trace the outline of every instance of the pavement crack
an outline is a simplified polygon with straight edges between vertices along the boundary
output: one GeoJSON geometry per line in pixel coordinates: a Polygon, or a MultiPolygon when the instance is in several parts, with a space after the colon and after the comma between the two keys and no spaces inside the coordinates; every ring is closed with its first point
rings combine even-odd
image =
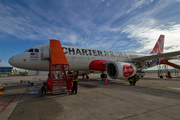
{"type": "Polygon", "coordinates": [[[117,120],[121,120],[133,117],[143,114],[151,112],[151,110],[149,111],[143,112],[138,114],[134,114],[123,118],[117,120]]]}

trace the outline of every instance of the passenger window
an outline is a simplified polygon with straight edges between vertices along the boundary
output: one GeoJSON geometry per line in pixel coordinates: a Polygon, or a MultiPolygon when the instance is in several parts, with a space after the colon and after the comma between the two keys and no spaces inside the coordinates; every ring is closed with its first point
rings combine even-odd
{"type": "Polygon", "coordinates": [[[39,52],[39,49],[35,49],[35,52],[39,52]]]}
{"type": "Polygon", "coordinates": [[[29,49],[28,52],[33,52],[33,49],[29,49]]]}

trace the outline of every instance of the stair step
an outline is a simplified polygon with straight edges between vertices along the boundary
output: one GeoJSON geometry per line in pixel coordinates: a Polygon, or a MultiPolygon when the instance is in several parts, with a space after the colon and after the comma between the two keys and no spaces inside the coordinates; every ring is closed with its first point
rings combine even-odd
{"type": "Polygon", "coordinates": [[[53,82],[53,84],[62,84],[60,83],[66,84],[66,82],[53,82]]]}
{"type": "Polygon", "coordinates": [[[58,80],[60,79],[56,79],[52,81],[65,81],[67,80],[63,79],[58,80]]]}
{"type": "Polygon", "coordinates": [[[53,90],[67,90],[67,87],[65,86],[55,86],[54,85],[53,90]]]}
{"type": "Polygon", "coordinates": [[[53,86],[67,86],[67,84],[53,84],[53,86]]]}

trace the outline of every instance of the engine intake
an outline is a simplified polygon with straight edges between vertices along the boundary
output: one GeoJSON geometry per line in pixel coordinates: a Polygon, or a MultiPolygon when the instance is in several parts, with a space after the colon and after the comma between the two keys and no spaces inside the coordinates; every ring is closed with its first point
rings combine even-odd
{"type": "Polygon", "coordinates": [[[113,79],[119,78],[123,79],[121,78],[128,78],[135,75],[137,70],[134,64],[130,63],[120,62],[111,62],[107,64],[106,67],[106,72],[109,77],[113,79]]]}

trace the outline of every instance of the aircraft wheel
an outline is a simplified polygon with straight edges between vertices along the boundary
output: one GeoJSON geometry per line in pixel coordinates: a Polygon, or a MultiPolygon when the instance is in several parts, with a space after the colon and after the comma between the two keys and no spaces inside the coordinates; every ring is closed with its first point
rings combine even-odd
{"type": "Polygon", "coordinates": [[[86,79],[89,79],[89,76],[86,76],[86,79]]]}
{"type": "Polygon", "coordinates": [[[100,77],[103,78],[103,74],[101,74],[100,77]]]}
{"type": "Polygon", "coordinates": [[[100,77],[103,78],[107,78],[107,75],[105,74],[101,74],[100,77]]]}
{"type": "Polygon", "coordinates": [[[104,78],[107,78],[107,74],[104,74],[104,78]]]}

